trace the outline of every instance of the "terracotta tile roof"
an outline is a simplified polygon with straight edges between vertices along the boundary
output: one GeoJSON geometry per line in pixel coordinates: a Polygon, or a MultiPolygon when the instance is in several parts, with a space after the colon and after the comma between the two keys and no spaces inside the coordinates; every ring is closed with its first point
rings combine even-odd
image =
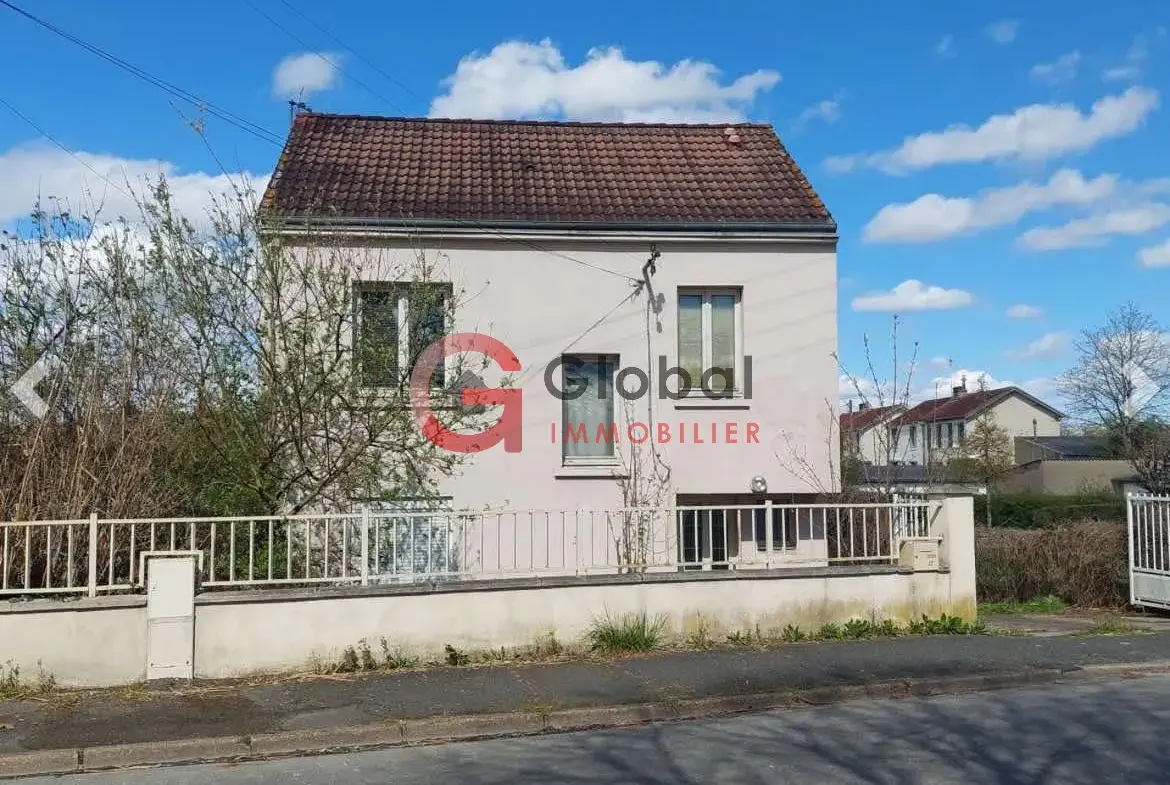
{"type": "Polygon", "coordinates": [[[831,215],[770,126],[754,124],[686,125],[577,123],[386,118],[303,113],[296,117],[262,204],[269,216],[504,224],[515,222],[609,225],[661,225],[664,229],[706,224],[742,224],[762,229],[784,225],[836,230],[831,215]]]}
{"type": "Polygon", "coordinates": [[[924,401],[909,410],[893,424],[899,427],[925,422],[956,420],[967,420],[977,415],[985,408],[996,404],[1013,395],[1018,395],[1034,405],[1047,410],[1058,419],[1064,416],[1058,411],[1018,387],[1004,387],[991,390],[976,391],[924,401]]]}
{"type": "Polygon", "coordinates": [[[840,428],[842,432],[857,431],[862,431],[881,421],[888,416],[893,414],[903,407],[892,406],[869,408],[853,412],[844,412],[840,414],[840,428]]]}

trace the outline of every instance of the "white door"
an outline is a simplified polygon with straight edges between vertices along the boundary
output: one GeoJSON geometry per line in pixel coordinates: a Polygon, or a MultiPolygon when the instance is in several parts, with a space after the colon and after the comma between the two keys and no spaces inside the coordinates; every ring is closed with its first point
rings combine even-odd
{"type": "Polygon", "coordinates": [[[192,556],[156,557],[147,559],[148,679],[193,679],[194,633],[194,590],[196,557],[192,556]]]}

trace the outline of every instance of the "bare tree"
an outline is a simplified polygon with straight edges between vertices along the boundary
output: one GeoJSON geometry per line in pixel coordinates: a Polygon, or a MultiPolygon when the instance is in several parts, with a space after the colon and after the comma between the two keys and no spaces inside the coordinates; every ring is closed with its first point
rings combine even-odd
{"type": "Polygon", "coordinates": [[[1075,341],[1076,361],[1059,379],[1059,386],[1071,413],[1085,424],[1103,426],[1117,440],[1119,449],[1128,453],[1138,423],[1151,418],[1164,418],[1170,409],[1170,342],[1156,318],[1128,302],[1111,313],[1102,327],[1084,330],[1075,341]]]}
{"type": "Polygon", "coordinates": [[[1131,463],[1139,481],[1144,488],[1151,493],[1159,495],[1170,495],[1170,426],[1155,420],[1146,420],[1136,431],[1130,456],[1131,463]]]}
{"type": "Polygon", "coordinates": [[[841,470],[843,487],[849,487],[847,480],[860,479],[863,453],[870,452],[875,456],[877,465],[883,467],[877,485],[879,494],[890,496],[896,493],[902,464],[909,448],[905,433],[896,427],[896,418],[912,407],[912,389],[918,365],[919,344],[915,341],[907,352],[901,349],[899,335],[901,320],[896,314],[891,320],[888,375],[878,371],[869,334],[863,336],[865,372],[859,375],[849,370],[838,355],[834,354],[842,376],[859,402],[859,409],[884,410],[864,435],[843,429],[840,435],[842,444],[841,470]]]}
{"type": "Polygon", "coordinates": [[[1089,429],[1099,429],[1105,434],[1114,453],[1131,461],[1142,483],[1150,490],[1167,488],[1167,419],[1170,414],[1170,338],[1155,317],[1128,302],[1111,313],[1103,327],[1083,331],[1075,344],[1077,360],[1060,378],[1060,388],[1072,413],[1089,429]]]}
{"type": "MultiPolygon", "coordinates": [[[[626,447],[617,451],[623,466],[618,482],[622,496],[621,531],[614,534],[620,562],[630,572],[644,572],[654,556],[656,531],[669,531],[675,526],[672,520],[664,521],[665,527],[656,526],[659,517],[668,506],[673,489],[670,465],[657,444],[654,419],[655,401],[651,394],[644,397],[646,416],[644,423],[647,439],[639,443],[630,438],[626,447]]],[[[646,347],[648,390],[654,389],[653,334],[652,324],[660,330],[661,302],[647,276],[638,290],[647,293],[644,328],[646,347]]],[[[623,400],[626,426],[635,423],[639,416],[633,401],[623,400]]]]}
{"type": "MultiPolygon", "coordinates": [[[[356,499],[426,497],[466,456],[442,449],[422,436],[409,405],[409,379],[417,357],[453,323],[465,292],[442,271],[443,259],[411,247],[395,251],[351,248],[308,226],[287,234],[278,224],[261,223],[253,193],[243,184],[217,201],[203,220],[179,215],[165,181],[159,180],[140,197],[138,221],[101,224],[96,212],[75,216],[64,210],[34,212],[30,229],[0,247],[5,280],[0,320],[0,373],[9,384],[39,359],[56,369],[48,391],[51,414],[38,419],[6,399],[4,449],[0,456],[0,511],[8,518],[77,518],[93,511],[116,516],[267,513],[350,508],[356,499]]],[[[441,421],[452,429],[478,430],[487,413],[464,406],[436,406],[441,421]]],[[[431,379],[438,402],[465,368],[461,355],[431,379]]]]}

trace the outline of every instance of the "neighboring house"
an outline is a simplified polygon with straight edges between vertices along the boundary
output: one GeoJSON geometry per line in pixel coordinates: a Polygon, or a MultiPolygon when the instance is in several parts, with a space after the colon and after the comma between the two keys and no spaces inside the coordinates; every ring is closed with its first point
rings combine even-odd
{"type": "Polygon", "coordinates": [[[1134,489],[1133,485],[1136,481],[1132,465],[1129,461],[1112,458],[1104,439],[1076,436],[1030,437],[1015,438],[1016,466],[995,483],[996,490],[1006,493],[1032,493],[1073,494],[1091,492],[1106,492],[1125,493],[1134,489]]]}
{"type": "Polygon", "coordinates": [[[905,411],[905,407],[895,406],[874,407],[864,402],[859,405],[856,411],[852,411],[852,401],[850,401],[850,410],[841,414],[839,420],[840,432],[842,436],[842,449],[862,463],[883,465],[888,462],[890,452],[894,447],[889,438],[889,425],[894,419],[905,411]]]}
{"type": "Polygon", "coordinates": [[[1018,387],[1009,387],[968,392],[965,383],[953,388],[950,396],[925,401],[913,407],[890,425],[896,447],[893,452],[897,462],[913,465],[924,465],[932,460],[936,462],[962,454],[964,442],[976,419],[986,414],[1011,437],[1021,436],[1046,437],[1059,435],[1062,413],[1018,387]]]}
{"type": "MultiPolygon", "coordinates": [[[[523,367],[523,450],[509,454],[500,446],[473,456],[437,490],[457,509],[605,510],[622,507],[629,419],[669,430],[670,441],[658,444],[672,478],[662,503],[719,505],[775,499],[822,489],[805,479],[806,467],[825,488],[836,488],[837,454],[824,402],[837,399],[837,332],[836,225],[824,205],[770,126],[571,123],[379,118],[306,113],[297,115],[262,204],[287,243],[307,242],[309,227],[327,227],[332,238],[369,257],[369,279],[357,282],[357,315],[403,325],[409,302],[384,295],[395,282],[379,279],[382,262],[423,252],[439,259],[439,281],[471,294],[456,312],[453,330],[488,333],[514,350],[523,367]],[[734,372],[734,389],[714,400],[694,394],[658,401],[658,359],[694,371],[726,366],[734,372]],[[546,389],[544,375],[550,361],[579,360],[578,381],[589,389],[581,399],[560,401],[546,389]],[[618,370],[633,366],[645,371],[649,357],[655,357],[650,397],[631,402],[632,416],[613,392],[618,370]],[[578,424],[619,430],[619,443],[580,443],[556,437],[578,424]],[[652,270],[645,265],[655,250],[660,254],[652,270]]],[[[382,339],[406,342],[410,338],[391,328],[382,339]]],[[[569,380],[563,367],[551,375],[558,388],[569,380]]]]}

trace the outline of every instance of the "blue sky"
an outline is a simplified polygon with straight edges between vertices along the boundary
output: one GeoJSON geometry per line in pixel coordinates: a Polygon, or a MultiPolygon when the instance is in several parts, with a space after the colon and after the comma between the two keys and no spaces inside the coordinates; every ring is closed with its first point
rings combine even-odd
{"type": "MultiPolygon", "coordinates": [[[[550,2],[390,4],[371,0],[219,0],[190,4],[122,0],[115,4],[23,0],[17,3],[79,37],[281,136],[288,125],[290,89],[317,111],[373,114],[519,116],[619,119],[743,119],[773,123],[840,223],[840,347],[846,366],[861,370],[861,334],[868,332],[884,358],[892,311],[902,315],[904,346],[921,341],[915,387],[925,392],[961,373],[1023,384],[1044,395],[1069,361],[1069,338],[1128,299],[1170,323],[1170,119],[1165,89],[1170,83],[1170,6],[1137,0],[1088,2],[828,4],[651,2],[598,2],[585,15],[550,2]],[[329,30],[334,40],[294,13],[290,6],[329,30]]],[[[100,173],[167,171],[176,179],[181,204],[196,207],[220,171],[204,143],[183,123],[192,108],[1,7],[0,96],[100,173]]],[[[37,192],[70,197],[100,180],[0,105],[0,225],[27,211],[37,192]]],[[[223,166],[263,177],[272,169],[279,148],[212,118],[207,134],[223,166]]]]}

